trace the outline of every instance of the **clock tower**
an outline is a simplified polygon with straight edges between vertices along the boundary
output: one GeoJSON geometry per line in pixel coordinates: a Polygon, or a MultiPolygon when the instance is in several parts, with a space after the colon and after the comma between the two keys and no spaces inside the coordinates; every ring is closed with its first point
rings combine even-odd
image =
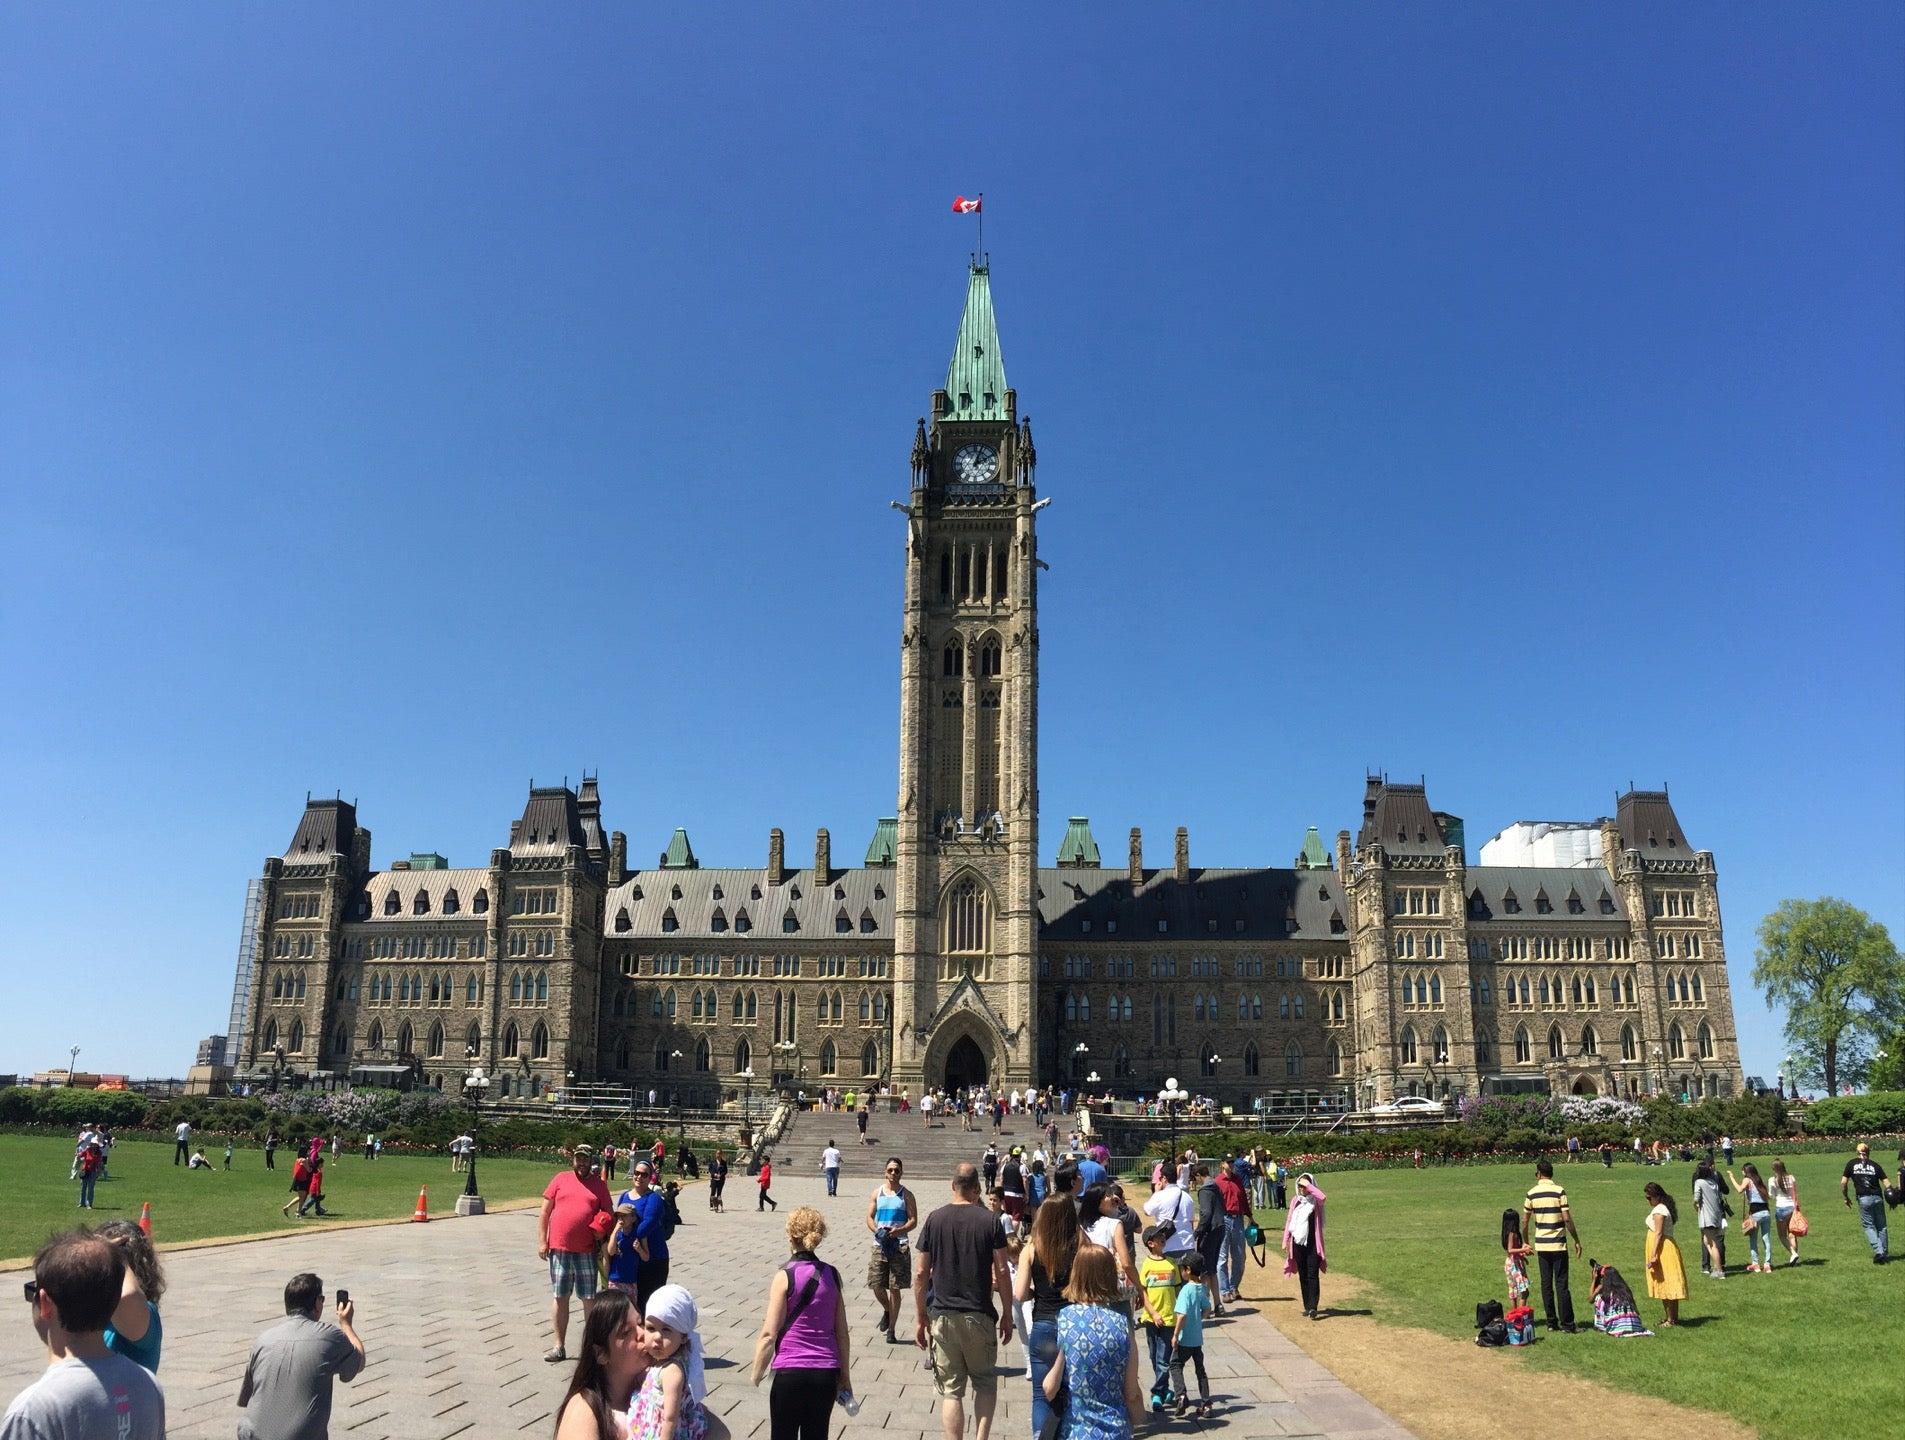
{"type": "Polygon", "coordinates": [[[914,439],[905,567],[896,884],[893,1082],[912,1088],[989,1083],[1022,1086],[1036,1079],[1038,572],[1033,448],[1030,428],[1006,382],[986,263],[976,257],[948,373],[914,439]]]}

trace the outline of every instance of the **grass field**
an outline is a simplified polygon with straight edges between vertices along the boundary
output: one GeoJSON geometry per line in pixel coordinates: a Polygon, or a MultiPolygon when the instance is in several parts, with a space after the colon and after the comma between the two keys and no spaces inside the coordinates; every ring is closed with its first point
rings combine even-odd
{"type": "MultiPolygon", "coordinates": [[[[97,1185],[94,1209],[88,1213],[77,1208],[78,1183],[68,1180],[72,1143],[59,1137],[0,1135],[0,1259],[30,1256],[51,1232],[78,1222],[137,1217],[144,1201],[153,1204],[154,1234],[160,1244],[227,1235],[254,1234],[324,1223],[313,1218],[285,1220],[279,1209],[289,1197],[291,1156],[280,1148],[275,1170],[265,1170],[262,1149],[237,1149],[230,1173],[222,1170],[222,1140],[206,1148],[215,1169],[195,1172],[172,1164],[172,1144],[127,1138],[113,1146],[109,1179],[97,1185]]],[[[348,1151],[326,1165],[326,1209],[339,1221],[408,1216],[413,1212],[420,1186],[428,1185],[431,1214],[452,1212],[465,1177],[451,1171],[448,1157],[386,1156],[371,1163],[348,1151]]],[[[555,1168],[546,1161],[479,1158],[478,1177],[485,1200],[492,1205],[539,1196],[555,1168]]]]}
{"type": "MultiPolygon", "coordinates": [[[[1747,1275],[1745,1242],[1736,1227],[1728,1229],[1728,1278],[1718,1283],[1700,1275],[1689,1165],[1556,1164],[1586,1249],[1570,1270],[1577,1320],[1591,1323],[1589,1256],[1617,1266],[1633,1287],[1650,1328],[1663,1317],[1660,1304],[1645,1298],[1643,1184],[1656,1179],[1680,1206],[1679,1239],[1690,1282],[1680,1329],[1658,1331],[1654,1339],[1616,1341],[1592,1332],[1540,1336],[1532,1349],[1501,1358],[1537,1370],[1563,1370],[1622,1389],[1731,1415],[1769,1438],[1856,1434],[1905,1408],[1905,1262],[1875,1267],[1856,1215],[1839,1200],[1838,1178],[1852,1147],[1843,1154],[1788,1157],[1813,1232],[1801,1243],[1801,1264],[1790,1269],[1775,1237],[1776,1273],[1747,1275]]],[[[1473,1306],[1484,1298],[1506,1299],[1498,1228],[1503,1208],[1516,1208],[1534,1176],[1532,1164],[1346,1172],[1318,1177],[1329,1198],[1326,1240],[1329,1264],[1378,1288],[1377,1319],[1473,1341],[1473,1306]]],[[[1892,1211],[1892,1253],[1905,1249],[1905,1211],[1892,1211]]],[[[1528,1392],[1530,1433],[1539,1433],[1538,1379],[1528,1392]]],[[[1273,1235],[1281,1230],[1281,1212],[1265,1212],[1259,1222],[1273,1235]]],[[[1541,1313],[1538,1276],[1530,1265],[1538,1325],[1541,1313]]],[[[1741,1154],[1766,1172],[1773,1156],[1741,1154]]],[[[1326,1309],[1332,1299],[1327,1275],[1321,1293],[1326,1309]]]]}

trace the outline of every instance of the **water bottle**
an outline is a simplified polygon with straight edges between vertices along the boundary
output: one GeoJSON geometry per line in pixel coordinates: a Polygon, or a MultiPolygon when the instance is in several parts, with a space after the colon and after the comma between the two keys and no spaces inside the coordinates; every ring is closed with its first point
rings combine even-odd
{"type": "Polygon", "coordinates": [[[843,1390],[838,1393],[837,1401],[849,1417],[857,1416],[861,1408],[861,1403],[851,1390],[843,1390]]]}

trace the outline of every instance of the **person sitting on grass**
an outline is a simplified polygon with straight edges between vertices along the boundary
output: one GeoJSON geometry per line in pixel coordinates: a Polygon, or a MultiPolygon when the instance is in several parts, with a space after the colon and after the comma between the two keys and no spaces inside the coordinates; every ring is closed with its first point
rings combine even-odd
{"type": "Polygon", "coordinates": [[[209,1170],[213,1167],[201,1148],[201,1150],[193,1150],[187,1162],[187,1169],[196,1170],[202,1169],[209,1170]]]}
{"type": "Polygon", "coordinates": [[[1592,1276],[1591,1301],[1595,1328],[1602,1333],[1618,1338],[1651,1337],[1652,1332],[1646,1328],[1641,1318],[1630,1286],[1613,1266],[1605,1266],[1590,1258],[1589,1263],[1592,1276]]]}

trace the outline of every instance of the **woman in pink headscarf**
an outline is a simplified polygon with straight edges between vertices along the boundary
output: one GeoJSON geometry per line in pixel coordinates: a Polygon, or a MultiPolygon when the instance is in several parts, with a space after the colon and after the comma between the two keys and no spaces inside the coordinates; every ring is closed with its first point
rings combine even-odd
{"type": "Polygon", "coordinates": [[[1306,1172],[1297,1177],[1295,1190],[1282,1235],[1282,1249],[1285,1259],[1284,1274],[1298,1276],[1305,1316],[1313,1321],[1319,1319],[1319,1276],[1327,1270],[1324,1243],[1325,1195],[1316,1185],[1312,1173],[1306,1172]]]}

